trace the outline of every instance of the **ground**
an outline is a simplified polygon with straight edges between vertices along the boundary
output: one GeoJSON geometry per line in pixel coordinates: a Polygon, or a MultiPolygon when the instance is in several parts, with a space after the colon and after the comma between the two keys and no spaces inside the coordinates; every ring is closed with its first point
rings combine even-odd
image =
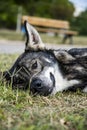
{"type": "MultiPolygon", "coordinates": [[[[29,90],[25,91],[13,90],[12,91],[11,84],[9,86],[4,82],[3,84],[1,79],[2,77],[0,74],[0,130],[46,130],[86,130],[87,128],[87,95],[86,93],[82,93],[78,91],[74,93],[70,92],[64,92],[62,93],[60,92],[53,96],[44,97],[42,96],[34,96],[29,94],[29,90]]],[[[20,54],[0,54],[0,71],[8,70],[18,56],[20,54]]],[[[77,46],[79,42],[81,42],[80,46],[85,45],[87,45],[86,43],[87,39],[86,37],[82,37],[78,38],[78,36],[75,40],[75,41],[77,44],[77,46]]],[[[8,45],[3,47],[7,48],[8,45]]]]}

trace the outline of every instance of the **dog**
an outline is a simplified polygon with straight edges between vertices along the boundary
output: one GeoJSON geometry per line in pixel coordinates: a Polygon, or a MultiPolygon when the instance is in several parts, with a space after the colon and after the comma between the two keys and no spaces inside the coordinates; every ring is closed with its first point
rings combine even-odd
{"type": "Polygon", "coordinates": [[[75,91],[78,89],[79,89],[84,92],[87,92],[87,48],[83,48],[77,49],[79,48],[74,48],[69,50],[57,49],[59,50],[46,49],[39,34],[36,29],[32,26],[26,21],[25,20],[24,24],[26,32],[26,37],[25,50],[23,54],[21,54],[11,68],[7,71],[3,72],[3,76],[5,80],[6,79],[7,82],[12,84],[12,88],[15,89],[21,89],[25,90],[29,89],[32,94],[37,94],[45,96],[47,96],[50,94],[56,94],[57,92],[70,91],[75,91]]]}

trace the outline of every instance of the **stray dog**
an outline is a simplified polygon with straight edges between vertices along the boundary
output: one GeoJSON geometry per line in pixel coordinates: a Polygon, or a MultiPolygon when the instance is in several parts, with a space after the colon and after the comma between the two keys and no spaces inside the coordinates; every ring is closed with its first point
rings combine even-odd
{"type": "Polygon", "coordinates": [[[26,30],[26,34],[27,38],[25,46],[25,52],[19,56],[19,57],[14,64],[9,70],[4,72],[3,75],[7,82],[12,83],[12,88],[14,89],[16,88],[25,90],[29,88],[31,93],[46,96],[50,94],[55,94],[60,91],[67,91],[65,90],[75,91],[78,89],[82,90],[83,92],[87,92],[87,48],[79,49],[76,48],[68,50],[60,50],[62,49],[56,50],[52,50],[46,49],[43,43],[39,34],[34,27],[33,27],[26,21],[25,20],[24,25],[26,30]]]}

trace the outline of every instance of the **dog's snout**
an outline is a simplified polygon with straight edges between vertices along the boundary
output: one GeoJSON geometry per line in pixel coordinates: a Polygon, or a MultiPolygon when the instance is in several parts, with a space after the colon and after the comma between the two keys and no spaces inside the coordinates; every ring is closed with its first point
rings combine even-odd
{"type": "Polygon", "coordinates": [[[37,94],[46,96],[52,92],[53,88],[53,84],[52,82],[52,86],[50,86],[47,80],[45,79],[47,78],[42,79],[38,78],[34,77],[36,78],[33,78],[30,84],[30,92],[33,94],[37,94]]]}
{"type": "Polygon", "coordinates": [[[42,88],[42,81],[38,78],[34,78],[36,79],[33,79],[30,85],[30,88],[33,89],[37,90],[41,88],[42,88]]]}

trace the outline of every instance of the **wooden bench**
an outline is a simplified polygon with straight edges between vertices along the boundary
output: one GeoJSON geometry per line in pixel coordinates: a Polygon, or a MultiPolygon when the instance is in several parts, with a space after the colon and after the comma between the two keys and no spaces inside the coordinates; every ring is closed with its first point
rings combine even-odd
{"type": "Polygon", "coordinates": [[[63,42],[64,44],[69,37],[70,40],[70,44],[73,44],[73,39],[71,38],[75,35],[77,35],[77,32],[75,31],[70,30],[70,26],[68,21],[58,20],[44,18],[29,16],[22,16],[22,22],[23,24],[26,19],[31,25],[35,26],[36,29],[40,32],[52,32],[56,34],[58,33],[59,34],[63,34],[64,35],[62,43],[63,42]]]}

